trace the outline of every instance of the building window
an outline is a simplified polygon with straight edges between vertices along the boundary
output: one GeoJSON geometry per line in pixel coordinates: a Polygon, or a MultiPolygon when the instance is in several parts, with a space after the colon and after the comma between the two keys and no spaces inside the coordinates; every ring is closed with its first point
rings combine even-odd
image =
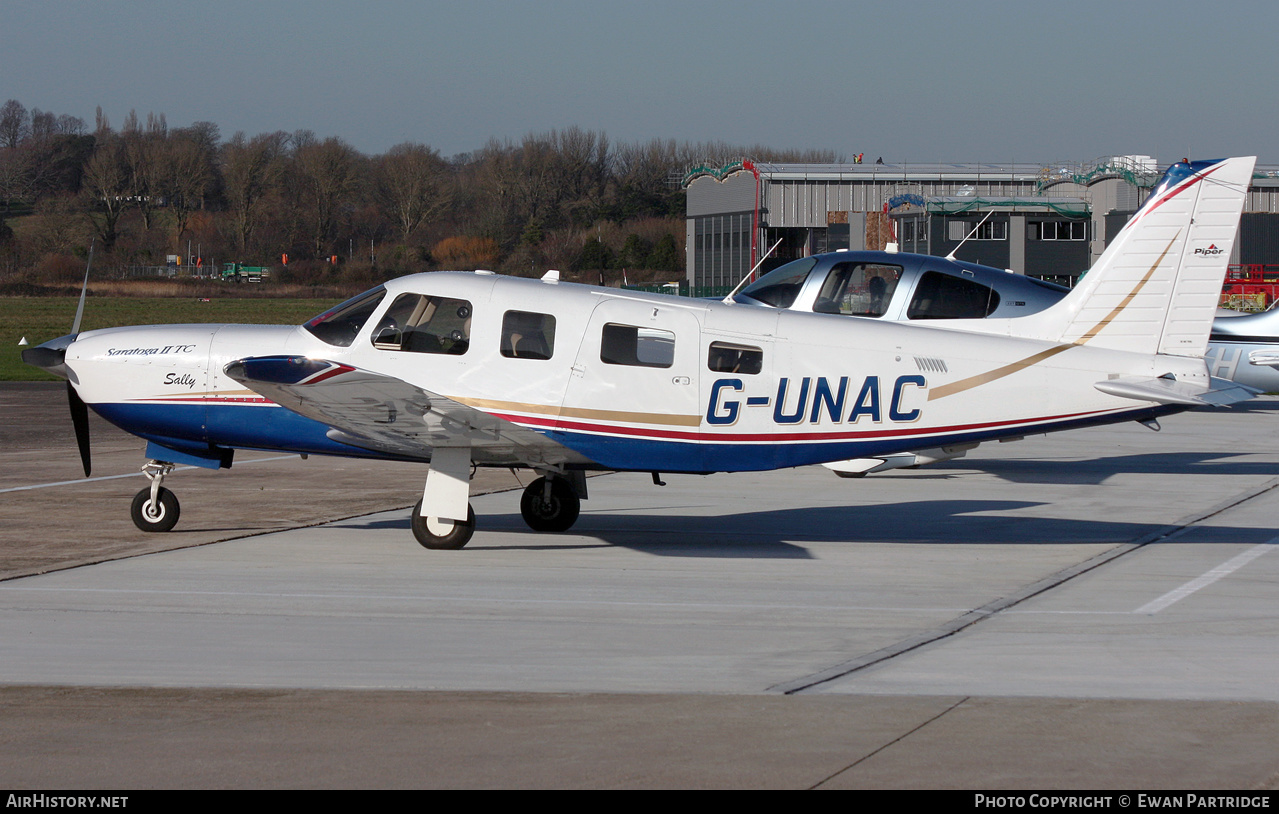
{"type": "Polygon", "coordinates": [[[1080,220],[1072,221],[1052,221],[1032,222],[1028,224],[1030,240],[1057,240],[1080,241],[1087,240],[1087,222],[1080,220]]]}
{"type": "Polygon", "coordinates": [[[983,241],[1006,241],[1008,238],[1007,234],[1008,222],[1001,220],[989,220],[982,222],[952,219],[948,221],[948,240],[952,242],[959,242],[965,239],[983,241]]]}

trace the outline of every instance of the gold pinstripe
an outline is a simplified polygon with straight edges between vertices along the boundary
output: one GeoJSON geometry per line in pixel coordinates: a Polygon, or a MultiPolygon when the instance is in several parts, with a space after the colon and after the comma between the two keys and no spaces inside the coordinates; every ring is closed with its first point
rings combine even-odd
{"type": "Polygon", "coordinates": [[[1126,308],[1146,285],[1180,236],[1180,230],[1169,243],[1150,268],[1134,288],[1114,309],[1082,336],[1070,344],[1060,345],[990,371],[934,388],[929,391],[929,401],[953,395],[1010,375],[1052,357],[1073,347],[1083,345],[1096,336],[1126,308]]]}

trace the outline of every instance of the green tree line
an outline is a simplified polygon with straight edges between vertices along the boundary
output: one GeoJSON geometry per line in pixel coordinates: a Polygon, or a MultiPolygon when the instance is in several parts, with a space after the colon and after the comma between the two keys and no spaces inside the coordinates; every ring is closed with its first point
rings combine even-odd
{"type": "Polygon", "coordinates": [[[684,194],[680,181],[688,167],[738,160],[831,162],[841,160],[833,153],[656,140],[633,144],[612,144],[604,134],[575,127],[527,135],[519,140],[492,140],[476,151],[447,157],[423,143],[402,143],[379,155],[365,155],[338,137],[321,138],[308,130],[247,135],[240,131],[225,139],[213,121],[171,128],[163,115],[130,113],[116,129],[99,109],[92,129],[80,118],[41,111],[9,99],[0,109],[0,281],[48,282],[75,279],[91,239],[96,245],[95,267],[106,269],[163,264],[167,254],[271,266],[300,282],[361,281],[438,268],[488,268],[512,273],[539,274],[552,267],[594,282],[613,270],[630,269],[632,281],[644,279],[644,271],[675,273],[683,270],[684,194]]]}

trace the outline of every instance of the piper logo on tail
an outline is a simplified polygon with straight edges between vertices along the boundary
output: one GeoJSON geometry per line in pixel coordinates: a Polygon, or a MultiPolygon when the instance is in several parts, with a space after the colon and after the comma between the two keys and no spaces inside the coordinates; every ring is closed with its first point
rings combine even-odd
{"type": "Polygon", "coordinates": [[[1193,251],[1194,255],[1206,257],[1213,257],[1219,255],[1224,252],[1224,249],[1218,248],[1213,244],[1206,248],[1198,248],[1193,251]]]}

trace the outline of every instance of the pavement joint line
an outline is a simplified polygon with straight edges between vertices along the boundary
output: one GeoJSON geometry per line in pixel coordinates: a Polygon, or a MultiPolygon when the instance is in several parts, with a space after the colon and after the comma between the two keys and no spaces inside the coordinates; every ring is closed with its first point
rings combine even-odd
{"type": "MultiPolygon", "coordinates": [[[[410,511],[414,506],[392,506],[387,508],[361,512],[340,517],[319,519],[315,521],[282,527],[261,529],[200,542],[178,545],[163,549],[128,553],[116,553],[95,559],[46,564],[42,569],[0,576],[0,583],[60,571],[76,569],[110,562],[199,547],[254,537],[318,527],[390,512],[410,511]]],[[[472,493],[471,497],[514,491],[520,487],[497,487],[472,493]]]]}
{"type": "Polygon", "coordinates": [[[1155,543],[1165,542],[1185,534],[1196,525],[1275,489],[1279,486],[1279,478],[1274,478],[1204,510],[1186,515],[1172,524],[1161,527],[1130,542],[1120,544],[1079,563],[1060,570],[1024,587],[1019,591],[967,612],[937,627],[871,652],[799,678],[765,687],[764,692],[791,695],[807,692],[826,684],[955,635],[987,619],[1135,551],[1155,543]]]}
{"type": "MultiPolygon", "coordinates": [[[[108,480],[145,476],[144,471],[130,473],[77,479],[24,486],[4,488],[0,489],[0,493],[6,493],[69,485],[79,485],[108,480]]],[[[298,457],[297,454],[286,455],[244,460],[238,461],[240,465],[262,462],[288,459],[298,457]]],[[[173,472],[191,471],[199,468],[192,466],[180,466],[173,468],[173,472]]]]}
{"type": "Polygon", "coordinates": [[[934,723],[971,699],[971,696],[965,696],[940,712],[869,752],[838,771],[834,772],[816,783],[808,787],[808,790],[817,790],[834,779],[847,772],[934,723]]]}

